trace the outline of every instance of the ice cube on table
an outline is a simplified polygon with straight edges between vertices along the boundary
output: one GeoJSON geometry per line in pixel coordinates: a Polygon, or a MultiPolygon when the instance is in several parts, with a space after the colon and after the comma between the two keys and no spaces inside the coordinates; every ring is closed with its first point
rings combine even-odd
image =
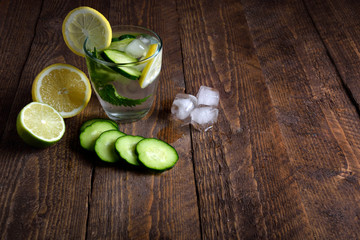
{"type": "Polygon", "coordinates": [[[213,88],[208,87],[204,86],[201,86],[197,94],[198,104],[198,105],[202,105],[211,106],[217,107],[219,103],[220,98],[219,93],[219,91],[213,88]]]}
{"type": "Polygon", "coordinates": [[[136,58],[140,58],[145,56],[149,48],[149,46],[148,46],[142,42],[142,41],[138,39],[135,39],[129,43],[125,49],[125,52],[130,55],[136,58]]]}
{"type": "Polygon", "coordinates": [[[218,110],[217,108],[205,106],[206,107],[198,107],[192,110],[191,115],[190,113],[191,120],[191,124],[197,129],[206,131],[212,128],[213,124],[217,122],[218,114],[218,110]]]}
{"type": "Polygon", "coordinates": [[[172,114],[176,119],[183,120],[187,119],[192,111],[197,105],[197,100],[195,96],[188,94],[184,94],[180,93],[178,94],[177,94],[174,100],[171,108],[171,112],[172,114]]]}

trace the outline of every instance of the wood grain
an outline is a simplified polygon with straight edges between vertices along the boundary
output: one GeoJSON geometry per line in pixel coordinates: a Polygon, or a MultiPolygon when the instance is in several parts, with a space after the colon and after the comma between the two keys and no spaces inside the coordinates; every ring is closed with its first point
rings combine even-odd
{"type": "Polygon", "coordinates": [[[9,113],[14,100],[15,94],[18,87],[24,65],[27,59],[34,36],[38,17],[41,9],[41,1],[34,1],[32,2],[19,0],[19,1],[4,0],[0,2],[0,43],[1,53],[0,58],[1,66],[0,70],[1,78],[0,100],[1,104],[0,109],[0,136],[2,136],[7,122],[9,113]],[[25,17],[27,21],[22,21],[25,17]]]}
{"type": "MultiPolygon", "coordinates": [[[[21,141],[16,132],[16,117],[21,108],[31,101],[31,87],[33,79],[43,68],[53,63],[64,62],[81,67],[80,58],[74,56],[67,48],[62,38],[61,31],[61,25],[65,14],[75,6],[69,6],[65,1],[47,1],[36,9],[36,5],[29,6],[23,5],[28,8],[22,11],[25,15],[28,11],[30,21],[33,13],[40,12],[36,23],[30,29],[36,29],[26,61],[21,73],[21,77],[16,88],[8,119],[1,142],[0,152],[2,153],[0,171],[0,197],[1,207],[0,232],[1,239],[56,239],[60,236],[64,239],[84,239],[85,235],[88,209],[88,201],[91,184],[91,177],[92,171],[91,164],[83,156],[77,139],[81,115],[65,121],[67,129],[64,138],[56,145],[43,150],[33,149],[21,141]]],[[[18,60],[18,55],[22,58],[21,53],[9,57],[9,62],[14,62],[18,60]]],[[[16,6],[10,6],[9,12],[17,12],[16,6]]],[[[24,22],[22,18],[27,17],[20,14],[16,20],[24,22]]],[[[13,44],[15,52],[19,46],[13,44]]],[[[19,28],[18,33],[22,33],[23,29],[19,28]]]]}
{"type": "Polygon", "coordinates": [[[53,0],[44,1],[2,0],[0,4],[1,87],[0,128],[0,239],[300,239],[360,239],[360,138],[358,68],[359,62],[359,2],[352,0],[291,0],[275,1],[226,0],[220,1],[192,0],[87,1],[53,0]],[[67,130],[64,137],[58,144],[46,149],[34,149],[24,144],[17,135],[15,123],[17,114],[31,99],[30,89],[34,78],[44,67],[57,62],[72,64],[87,73],[84,59],[74,54],[66,47],[61,34],[61,24],[67,12],[83,4],[101,11],[112,25],[123,24],[139,25],[152,29],[161,36],[164,44],[163,67],[154,105],[149,115],[139,122],[119,125],[124,133],[158,138],[169,142],[179,153],[180,159],[173,169],[160,174],[140,170],[119,164],[111,165],[100,163],[95,154],[87,152],[79,146],[78,133],[81,122],[94,117],[106,117],[94,94],[87,108],[79,115],[66,121],[67,130]],[[202,132],[170,120],[170,108],[175,95],[181,92],[195,95],[202,84],[218,89],[221,97],[218,122],[209,132],[202,132]]]}
{"type": "Polygon", "coordinates": [[[310,16],[321,38],[325,45],[327,50],[339,73],[344,85],[350,96],[356,103],[358,110],[360,106],[360,83],[359,85],[360,74],[358,70],[360,63],[360,52],[358,42],[360,35],[360,19],[357,17],[360,10],[360,2],[352,0],[334,1],[329,0],[327,1],[304,1],[310,16]]]}
{"type": "Polygon", "coordinates": [[[359,119],[356,109],[347,96],[335,67],[327,54],[327,50],[320,39],[303,3],[298,1],[284,1],[280,3],[273,1],[243,1],[248,22],[259,58],[275,109],[281,132],[292,165],[295,170],[294,177],[299,187],[301,197],[314,239],[358,239],[360,222],[358,217],[359,211],[359,137],[359,119]]]}
{"type": "Polygon", "coordinates": [[[177,6],[181,15],[181,36],[185,70],[185,79],[190,93],[195,94],[200,84],[214,87],[220,91],[221,103],[219,124],[212,131],[205,133],[192,131],[195,168],[200,207],[200,217],[204,239],[311,239],[311,233],[309,224],[296,182],[293,176],[294,172],[280,135],[280,130],[276,120],[271,101],[251,40],[241,6],[238,1],[224,1],[215,3],[206,1],[185,1],[177,6]]]}

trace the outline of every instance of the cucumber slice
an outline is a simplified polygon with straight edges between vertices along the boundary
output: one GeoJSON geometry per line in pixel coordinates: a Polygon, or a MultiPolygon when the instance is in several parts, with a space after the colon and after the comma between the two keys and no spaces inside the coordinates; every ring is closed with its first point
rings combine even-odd
{"type": "Polygon", "coordinates": [[[127,45],[132,42],[135,38],[127,38],[122,40],[112,41],[112,42],[108,48],[109,49],[117,50],[122,51],[124,51],[127,45]]]}
{"type": "Polygon", "coordinates": [[[135,151],[136,144],[140,141],[144,139],[143,137],[139,136],[134,136],[129,135],[118,138],[115,143],[115,148],[119,154],[122,159],[123,159],[128,163],[135,166],[139,166],[140,165],[135,151]]]}
{"type": "Polygon", "coordinates": [[[85,149],[93,152],[96,139],[100,136],[100,134],[108,130],[115,130],[119,129],[112,124],[112,123],[105,121],[97,121],[88,126],[81,132],[79,137],[80,141],[80,145],[85,149]]]}
{"type": "Polygon", "coordinates": [[[129,34],[126,34],[122,35],[118,37],[112,38],[112,42],[115,42],[120,41],[126,39],[133,39],[137,38],[133,35],[129,34]]]}
{"type": "Polygon", "coordinates": [[[108,49],[103,51],[103,56],[104,58],[109,60],[115,63],[131,63],[139,61],[135,58],[129,55],[124,52],[117,50],[112,49],[108,49]]]}
{"type": "Polygon", "coordinates": [[[137,38],[133,35],[129,34],[125,34],[123,35],[122,35],[118,38],[119,40],[128,39],[133,39],[137,38]]]}
{"type": "Polygon", "coordinates": [[[108,162],[116,162],[120,160],[120,158],[115,149],[115,143],[117,139],[125,135],[124,133],[117,130],[109,130],[104,132],[98,137],[98,138],[95,143],[95,148],[94,146],[95,151],[100,159],[103,161],[108,162]]]}
{"type": "Polygon", "coordinates": [[[84,122],[80,128],[80,132],[83,132],[87,126],[88,126],[95,122],[102,121],[106,121],[113,124],[116,128],[118,128],[118,124],[113,120],[109,119],[95,118],[96,119],[91,119],[84,122]]]}
{"type": "MultiPolygon", "coordinates": [[[[137,62],[137,59],[130,56],[124,52],[116,50],[110,49],[108,49],[103,52],[102,56],[109,61],[116,63],[133,63],[137,62]]],[[[134,67],[128,66],[118,66],[116,67],[112,67],[113,70],[132,80],[136,80],[141,76],[141,72],[134,67]]]]}
{"type": "Polygon", "coordinates": [[[178,155],[176,151],[172,146],[165,142],[158,139],[148,138],[149,139],[144,139],[139,142],[136,146],[136,154],[137,152],[139,162],[146,167],[153,170],[159,171],[163,171],[171,168],[175,165],[178,160],[178,155]]]}
{"type": "Polygon", "coordinates": [[[114,67],[113,70],[119,73],[125,77],[132,80],[137,80],[141,76],[141,72],[137,69],[133,67],[114,67]]]}

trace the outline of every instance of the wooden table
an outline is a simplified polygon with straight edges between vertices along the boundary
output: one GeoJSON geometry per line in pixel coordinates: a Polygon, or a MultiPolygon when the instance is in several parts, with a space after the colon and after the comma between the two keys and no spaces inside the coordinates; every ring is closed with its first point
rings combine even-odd
{"type": "Polygon", "coordinates": [[[248,239],[360,239],[360,17],[360,1],[354,0],[235,0],[213,1],[204,0],[114,1],[1,0],[0,5],[1,87],[0,126],[1,141],[0,174],[0,239],[248,239]],[[145,26],[159,33],[164,43],[163,66],[161,80],[151,114],[139,122],[120,125],[120,129],[126,133],[158,138],[169,142],[179,152],[180,160],[174,168],[159,175],[122,166],[111,166],[99,163],[96,156],[87,152],[80,147],[78,139],[80,125],[87,119],[105,116],[94,94],[86,109],[79,115],[66,121],[67,130],[64,137],[57,145],[41,150],[32,148],[23,143],[16,133],[16,117],[21,108],[31,101],[31,86],[35,76],[45,67],[54,63],[68,63],[86,71],[85,61],[71,52],[64,43],[61,32],[62,21],[69,11],[81,5],[88,5],[102,12],[112,24],[128,24],[145,26]],[[200,132],[189,126],[180,127],[169,120],[172,101],[177,93],[195,94],[201,85],[212,86],[220,91],[221,98],[218,122],[211,131],[200,132]]]}

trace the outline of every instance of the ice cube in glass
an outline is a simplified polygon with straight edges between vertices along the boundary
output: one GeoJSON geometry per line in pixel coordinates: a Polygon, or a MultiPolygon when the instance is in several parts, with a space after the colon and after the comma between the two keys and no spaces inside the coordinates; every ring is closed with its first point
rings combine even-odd
{"type": "Polygon", "coordinates": [[[125,49],[125,52],[130,55],[136,58],[140,58],[145,56],[148,50],[148,46],[142,42],[142,41],[138,39],[134,39],[133,41],[129,43],[125,49]]]}
{"type": "Polygon", "coordinates": [[[144,42],[144,45],[148,47],[151,43],[151,41],[150,37],[145,36],[143,35],[139,35],[136,39],[140,40],[143,44],[144,42]]]}

